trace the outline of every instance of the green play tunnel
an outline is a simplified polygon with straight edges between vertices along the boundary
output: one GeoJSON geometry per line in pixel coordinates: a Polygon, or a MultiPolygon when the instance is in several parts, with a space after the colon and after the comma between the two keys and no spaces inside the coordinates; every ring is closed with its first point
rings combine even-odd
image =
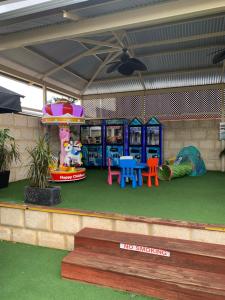
{"type": "Polygon", "coordinates": [[[186,175],[189,175],[192,171],[192,164],[190,163],[181,163],[183,164],[175,165],[177,164],[169,165],[163,165],[159,168],[158,172],[158,176],[160,180],[170,180],[173,178],[182,177],[186,175]]]}

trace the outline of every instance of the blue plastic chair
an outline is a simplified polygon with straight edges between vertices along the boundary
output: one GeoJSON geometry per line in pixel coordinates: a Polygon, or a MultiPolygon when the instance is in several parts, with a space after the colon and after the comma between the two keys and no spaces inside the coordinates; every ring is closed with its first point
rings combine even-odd
{"type": "Polygon", "coordinates": [[[121,188],[125,188],[127,178],[132,180],[132,187],[135,188],[136,188],[137,184],[137,179],[135,167],[136,165],[136,160],[132,159],[120,159],[119,164],[119,165],[121,169],[121,175],[120,184],[121,188]]]}

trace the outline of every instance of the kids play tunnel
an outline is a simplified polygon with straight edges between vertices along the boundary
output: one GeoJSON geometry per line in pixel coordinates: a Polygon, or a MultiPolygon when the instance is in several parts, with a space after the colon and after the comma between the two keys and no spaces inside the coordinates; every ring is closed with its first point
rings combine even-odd
{"type": "Polygon", "coordinates": [[[182,177],[186,175],[191,176],[200,176],[205,174],[206,170],[204,162],[199,151],[196,147],[192,146],[188,146],[183,148],[182,148],[178,154],[174,163],[175,164],[166,164],[162,165],[159,169],[158,174],[159,179],[164,180],[170,180],[173,178],[182,177]]]}
{"type": "Polygon", "coordinates": [[[192,171],[192,164],[190,163],[182,163],[184,164],[174,165],[163,165],[160,167],[158,172],[158,176],[160,180],[170,180],[173,178],[182,177],[186,175],[190,175],[192,171]]]}

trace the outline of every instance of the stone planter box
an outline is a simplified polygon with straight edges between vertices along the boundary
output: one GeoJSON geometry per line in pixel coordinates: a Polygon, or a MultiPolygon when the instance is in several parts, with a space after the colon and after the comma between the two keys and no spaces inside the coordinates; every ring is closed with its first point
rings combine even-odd
{"type": "Polygon", "coordinates": [[[9,179],[10,175],[10,171],[2,171],[4,172],[0,172],[0,188],[3,188],[8,187],[9,179]]]}
{"type": "Polygon", "coordinates": [[[55,187],[41,188],[26,186],[25,188],[24,195],[25,199],[24,202],[36,205],[45,205],[50,206],[58,204],[61,202],[61,187],[57,186],[55,187]]]}

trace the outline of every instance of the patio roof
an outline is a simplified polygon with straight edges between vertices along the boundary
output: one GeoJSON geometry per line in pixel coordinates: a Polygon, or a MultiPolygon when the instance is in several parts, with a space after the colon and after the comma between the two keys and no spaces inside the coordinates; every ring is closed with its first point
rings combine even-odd
{"type": "Polygon", "coordinates": [[[54,7],[49,4],[29,7],[26,11],[17,10],[1,14],[0,29],[0,70],[7,71],[7,67],[32,76],[32,83],[35,79],[40,83],[52,84],[77,94],[83,95],[108,93],[199,85],[221,83],[225,79],[221,78],[222,70],[222,64],[212,65],[213,52],[223,49],[225,45],[225,5],[223,0],[208,1],[164,0],[148,0],[66,1],[54,1],[54,7]],[[130,55],[138,58],[146,64],[147,72],[136,72],[133,76],[125,77],[116,72],[111,74],[106,73],[107,63],[117,59],[123,47],[128,48],[130,55]]]}

